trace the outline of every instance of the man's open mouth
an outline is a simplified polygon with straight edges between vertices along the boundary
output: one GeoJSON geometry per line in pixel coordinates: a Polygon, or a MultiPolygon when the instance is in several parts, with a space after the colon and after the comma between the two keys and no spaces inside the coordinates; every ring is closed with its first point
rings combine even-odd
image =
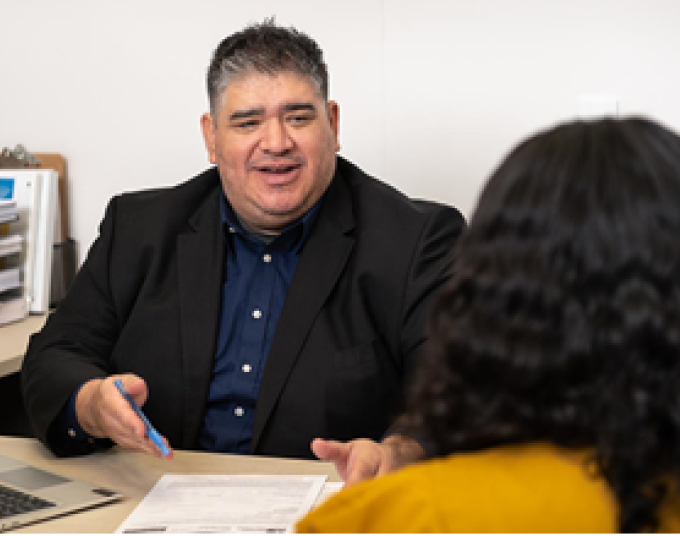
{"type": "Polygon", "coordinates": [[[279,174],[285,174],[290,172],[300,167],[296,164],[286,166],[269,166],[257,167],[258,171],[266,173],[279,174]]]}

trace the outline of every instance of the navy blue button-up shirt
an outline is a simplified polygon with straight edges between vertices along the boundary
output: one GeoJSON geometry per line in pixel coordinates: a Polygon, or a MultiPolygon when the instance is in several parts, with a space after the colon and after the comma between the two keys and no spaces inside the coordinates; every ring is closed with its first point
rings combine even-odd
{"type": "MultiPolygon", "coordinates": [[[[221,197],[221,212],[224,230],[225,263],[223,273],[222,302],[216,353],[207,407],[199,439],[200,446],[205,450],[234,453],[248,453],[252,434],[255,406],[264,367],[287,292],[297,264],[300,252],[315,222],[323,197],[300,219],[269,240],[246,229],[235,214],[224,196],[221,197]]],[[[75,412],[76,390],[59,416],[55,428],[63,445],[73,442],[94,441],[79,425],[75,412]]]]}
{"type": "Polygon", "coordinates": [[[287,227],[271,241],[246,229],[223,196],[221,206],[224,234],[225,253],[221,313],[215,359],[207,406],[199,441],[202,448],[209,451],[236,453],[249,453],[256,403],[264,367],[284,303],[299,257],[300,251],[315,221],[321,200],[300,220],[287,227]]]}

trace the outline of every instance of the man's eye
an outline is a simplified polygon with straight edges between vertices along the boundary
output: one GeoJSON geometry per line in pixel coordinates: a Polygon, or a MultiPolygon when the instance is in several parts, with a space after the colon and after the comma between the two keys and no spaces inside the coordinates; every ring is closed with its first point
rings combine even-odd
{"type": "Polygon", "coordinates": [[[287,122],[293,125],[303,125],[309,123],[313,118],[312,116],[308,115],[295,115],[287,117],[287,122]]]}
{"type": "Polygon", "coordinates": [[[258,121],[254,120],[248,120],[250,121],[245,121],[237,123],[236,122],[234,126],[238,129],[241,130],[251,130],[255,128],[258,124],[258,121]]]}

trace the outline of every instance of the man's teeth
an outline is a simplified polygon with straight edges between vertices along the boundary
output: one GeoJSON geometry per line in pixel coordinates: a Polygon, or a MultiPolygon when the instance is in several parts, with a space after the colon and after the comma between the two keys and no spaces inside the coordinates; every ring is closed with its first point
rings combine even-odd
{"type": "Polygon", "coordinates": [[[293,169],[293,165],[289,167],[271,168],[261,168],[262,171],[269,173],[285,173],[293,169]]]}

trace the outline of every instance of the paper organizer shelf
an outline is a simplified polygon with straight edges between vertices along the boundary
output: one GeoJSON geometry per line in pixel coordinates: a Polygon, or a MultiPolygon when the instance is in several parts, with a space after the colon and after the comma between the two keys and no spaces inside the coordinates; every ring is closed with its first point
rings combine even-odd
{"type": "Polygon", "coordinates": [[[50,287],[53,247],[58,216],[57,207],[58,175],[53,169],[0,169],[0,200],[15,200],[18,219],[5,225],[9,228],[8,234],[17,234],[23,237],[23,249],[18,254],[18,265],[21,271],[25,296],[28,303],[28,310],[32,313],[43,313],[48,311],[50,298],[50,287]]]}

